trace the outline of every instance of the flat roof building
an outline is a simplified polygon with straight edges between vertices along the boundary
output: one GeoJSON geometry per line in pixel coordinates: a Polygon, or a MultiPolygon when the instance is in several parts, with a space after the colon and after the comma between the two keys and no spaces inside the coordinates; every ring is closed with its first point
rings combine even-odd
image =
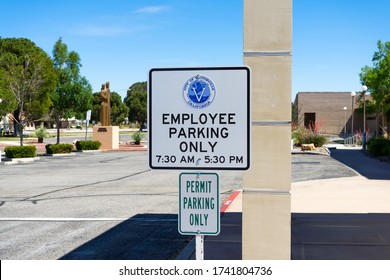
{"type": "MultiPolygon", "coordinates": [[[[363,113],[358,110],[359,106],[358,101],[362,93],[360,92],[356,93],[356,96],[352,96],[351,92],[298,92],[295,99],[294,105],[296,106],[298,113],[298,125],[308,128],[317,129],[320,133],[332,135],[346,136],[363,132],[363,113]]],[[[366,116],[366,127],[369,135],[376,135],[380,132],[381,120],[374,114],[367,115],[366,116]]],[[[366,94],[366,100],[371,100],[371,96],[366,94]]]]}

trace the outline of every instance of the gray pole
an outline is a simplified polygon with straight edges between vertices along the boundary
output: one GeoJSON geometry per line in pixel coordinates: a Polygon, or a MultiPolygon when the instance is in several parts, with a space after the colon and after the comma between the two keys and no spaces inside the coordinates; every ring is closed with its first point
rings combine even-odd
{"type": "Polygon", "coordinates": [[[346,137],[346,125],[347,127],[346,115],[347,107],[344,107],[344,118],[345,116],[344,121],[344,125],[345,123],[344,128],[344,137],[346,137]]]}
{"type": "Polygon", "coordinates": [[[196,248],[196,260],[204,260],[204,235],[200,234],[196,234],[196,240],[195,238],[196,248]]]}
{"type": "Polygon", "coordinates": [[[362,88],[363,99],[364,109],[363,123],[364,129],[362,137],[362,148],[364,152],[366,149],[366,143],[367,139],[366,130],[366,108],[365,95],[368,87],[364,86],[362,88]]]}
{"type": "Polygon", "coordinates": [[[352,97],[352,112],[351,121],[352,119],[351,126],[351,134],[353,137],[354,133],[354,100],[355,96],[353,94],[352,97]]]}

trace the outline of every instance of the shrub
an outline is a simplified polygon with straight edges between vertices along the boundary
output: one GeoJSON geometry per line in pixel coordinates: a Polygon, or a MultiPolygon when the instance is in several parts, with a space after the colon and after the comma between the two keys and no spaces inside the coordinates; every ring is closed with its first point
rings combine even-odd
{"type": "Polygon", "coordinates": [[[46,153],[49,154],[69,153],[73,150],[73,145],[71,144],[48,144],[44,147],[46,148],[46,153]]]}
{"type": "Polygon", "coordinates": [[[134,141],[136,145],[139,145],[142,140],[143,140],[144,136],[141,132],[137,131],[138,132],[134,132],[131,136],[134,141]]]}
{"type": "Polygon", "coordinates": [[[19,158],[36,157],[36,147],[34,146],[13,146],[11,147],[6,147],[4,150],[5,153],[7,158],[19,158]]]}
{"type": "Polygon", "coordinates": [[[302,144],[301,142],[304,137],[304,129],[303,129],[299,127],[298,128],[293,131],[292,130],[292,134],[291,136],[293,140],[294,144],[295,145],[300,146],[302,144]]]}
{"type": "Polygon", "coordinates": [[[77,150],[97,150],[101,147],[101,143],[100,141],[96,141],[89,140],[85,141],[78,141],[76,142],[76,146],[77,150]]]}
{"type": "Polygon", "coordinates": [[[39,127],[41,128],[36,129],[34,133],[33,134],[34,137],[41,138],[49,138],[51,136],[49,132],[43,127],[39,127]]]}
{"type": "Polygon", "coordinates": [[[32,136],[38,138],[38,143],[43,143],[43,138],[47,138],[51,137],[50,133],[43,127],[39,127],[41,128],[36,129],[32,136]]]}
{"type": "Polygon", "coordinates": [[[307,140],[309,142],[307,143],[312,143],[317,147],[322,147],[326,142],[326,137],[317,133],[309,136],[307,140]]]}
{"type": "Polygon", "coordinates": [[[292,132],[292,136],[294,143],[294,144],[299,146],[303,144],[309,144],[313,143],[316,147],[320,147],[324,145],[326,142],[326,137],[313,130],[301,127],[299,128],[298,128],[292,132]]]}
{"type": "Polygon", "coordinates": [[[370,139],[367,143],[368,153],[371,155],[375,157],[380,156],[390,156],[390,139],[380,138],[372,138],[374,139],[370,139]]]}

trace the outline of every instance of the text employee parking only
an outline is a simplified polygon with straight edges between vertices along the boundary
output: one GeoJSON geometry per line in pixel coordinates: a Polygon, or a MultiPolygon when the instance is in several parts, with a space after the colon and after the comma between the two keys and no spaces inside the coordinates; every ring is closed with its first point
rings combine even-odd
{"type": "Polygon", "coordinates": [[[148,93],[149,164],[152,169],[234,170],[249,170],[250,161],[250,69],[244,66],[236,67],[177,68],[157,68],[149,70],[148,93]]]}

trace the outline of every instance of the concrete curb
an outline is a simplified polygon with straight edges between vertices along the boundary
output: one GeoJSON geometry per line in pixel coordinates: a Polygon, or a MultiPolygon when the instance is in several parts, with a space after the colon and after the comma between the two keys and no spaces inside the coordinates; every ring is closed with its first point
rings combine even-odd
{"type": "Polygon", "coordinates": [[[82,153],[99,153],[103,151],[101,150],[76,150],[74,151],[71,152],[75,154],[82,153]]]}
{"type": "Polygon", "coordinates": [[[40,157],[36,157],[32,158],[33,157],[25,158],[7,158],[3,157],[5,158],[1,158],[1,164],[6,165],[12,165],[22,163],[31,163],[37,160],[40,160],[40,157]]]}
{"type": "Polygon", "coordinates": [[[43,154],[43,156],[52,157],[60,157],[75,156],[76,154],[72,152],[70,153],[66,153],[50,154],[43,154]]]}
{"type": "Polygon", "coordinates": [[[330,154],[330,152],[328,148],[325,149],[327,153],[323,153],[314,151],[305,151],[293,150],[292,149],[291,154],[301,154],[318,155],[329,156],[330,154]]]}

